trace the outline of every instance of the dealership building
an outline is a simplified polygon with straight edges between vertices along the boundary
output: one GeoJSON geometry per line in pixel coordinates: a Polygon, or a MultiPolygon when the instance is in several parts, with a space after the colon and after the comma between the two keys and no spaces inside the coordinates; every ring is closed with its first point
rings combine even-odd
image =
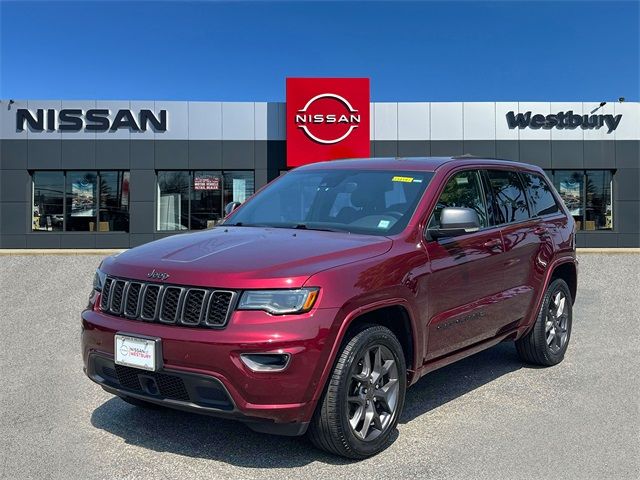
{"type": "Polygon", "coordinates": [[[640,104],[635,102],[417,102],[413,103],[369,102],[368,81],[365,94],[353,101],[348,97],[356,92],[313,86],[296,91],[296,83],[287,81],[287,103],[264,102],[0,100],[0,248],[128,248],[176,233],[212,228],[223,215],[225,203],[242,202],[256,190],[294,166],[319,160],[361,156],[391,157],[472,155],[531,163],[543,168],[562,196],[578,224],[578,247],[640,247],[640,104]]]}

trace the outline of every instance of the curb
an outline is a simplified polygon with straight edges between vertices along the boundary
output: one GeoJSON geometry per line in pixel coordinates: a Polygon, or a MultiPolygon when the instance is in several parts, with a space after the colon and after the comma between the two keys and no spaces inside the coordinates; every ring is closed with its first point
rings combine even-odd
{"type": "Polygon", "coordinates": [[[94,255],[111,255],[117,253],[121,253],[127,249],[0,249],[0,256],[25,256],[48,255],[62,255],[71,256],[94,255]]]}

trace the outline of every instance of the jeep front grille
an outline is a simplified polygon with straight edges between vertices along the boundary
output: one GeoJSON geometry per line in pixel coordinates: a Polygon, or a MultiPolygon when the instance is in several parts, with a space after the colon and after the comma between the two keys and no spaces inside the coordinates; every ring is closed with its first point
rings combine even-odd
{"type": "Polygon", "coordinates": [[[232,291],[149,283],[112,277],[107,277],[104,284],[100,301],[100,309],[106,313],[127,318],[145,321],[198,327],[219,328],[225,326],[233,308],[236,294],[232,291]]]}

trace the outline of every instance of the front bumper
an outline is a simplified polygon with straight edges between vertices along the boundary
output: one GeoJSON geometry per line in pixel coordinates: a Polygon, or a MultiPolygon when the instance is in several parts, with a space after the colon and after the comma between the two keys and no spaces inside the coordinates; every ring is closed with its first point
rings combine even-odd
{"type": "Polygon", "coordinates": [[[138,398],[170,407],[205,414],[234,418],[247,422],[249,426],[257,430],[285,434],[302,434],[310,420],[323,387],[321,379],[337,332],[334,324],[338,309],[316,309],[304,315],[272,316],[263,312],[236,311],[224,330],[215,330],[150,323],[107,315],[95,310],[85,310],[82,314],[82,347],[85,372],[94,381],[113,394],[138,398]],[[160,337],[162,345],[163,368],[156,373],[113,365],[114,335],[119,332],[134,335],[160,337]],[[280,372],[254,372],[248,369],[240,359],[240,353],[267,352],[290,353],[291,359],[286,369],[280,372]]]}

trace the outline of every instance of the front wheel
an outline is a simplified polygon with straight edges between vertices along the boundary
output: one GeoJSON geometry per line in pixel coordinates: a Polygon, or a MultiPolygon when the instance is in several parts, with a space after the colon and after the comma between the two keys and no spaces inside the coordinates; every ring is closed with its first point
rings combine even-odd
{"type": "Polygon", "coordinates": [[[516,348],[520,358],[527,362],[544,366],[551,366],[560,363],[563,359],[570,339],[572,323],[572,302],[571,293],[566,282],[561,279],[555,279],[550,283],[545,292],[540,310],[535,323],[530,332],[516,341],[516,348]]]}
{"type": "Polygon", "coordinates": [[[328,382],[326,390],[309,427],[309,437],[316,446],[331,453],[349,458],[360,459],[377,454],[387,446],[391,434],[396,426],[403,407],[406,387],[406,368],[402,347],[393,333],[385,327],[376,325],[365,328],[350,339],[341,352],[328,382]]]}

